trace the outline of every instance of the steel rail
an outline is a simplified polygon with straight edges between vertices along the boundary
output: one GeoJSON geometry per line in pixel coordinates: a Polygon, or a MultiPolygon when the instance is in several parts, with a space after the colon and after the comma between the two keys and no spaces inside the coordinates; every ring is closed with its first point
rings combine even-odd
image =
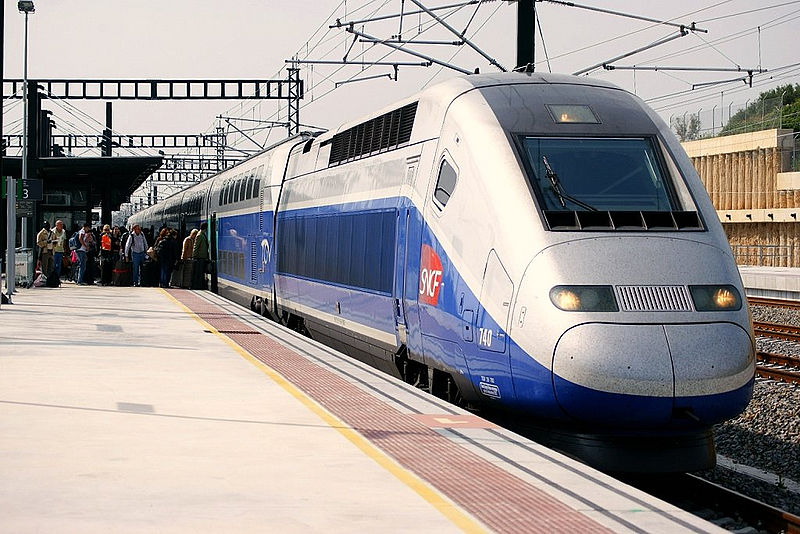
{"type": "Polygon", "coordinates": [[[691,509],[715,509],[729,517],[740,517],[752,526],[768,532],[800,533],[800,517],[691,474],[681,474],[670,477],[642,479],[633,481],[625,480],[635,486],[659,498],[677,505],[691,513],[691,509]]]}
{"type": "Polygon", "coordinates": [[[762,297],[748,297],[748,301],[750,305],[757,305],[793,309],[800,309],[800,301],[795,300],[781,299],[762,297]]]}
{"type": "Polygon", "coordinates": [[[766,364],[783,365],[783,366],[796,368],[800,370],[800,357],[792,356],[781,354],[770,353],[759,351],[757,354],[757,360],[766,364]]]}
{"type": "Polygon", "coordinates": [[[770,337],[795,342],[800,342],[800,328],[794,326],[788,325],[754,321],[753,323],[754,333],[757,335],[770,337]]]}
{"type": "Polygon", "coordinates": [[[800,370],[793,370],[767,367],[759,365],[756,366],[756,374],[762,377],[790,384],[800,384],[800,370]]]}

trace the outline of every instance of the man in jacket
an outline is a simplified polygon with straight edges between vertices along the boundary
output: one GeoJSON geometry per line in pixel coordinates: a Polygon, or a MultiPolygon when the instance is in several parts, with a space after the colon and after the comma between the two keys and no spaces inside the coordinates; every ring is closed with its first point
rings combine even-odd
{"type": "Polygon", "coordinates": [[[207,228],[207,222],[202,222],[200,228],[200,230],[194,241],[192,256],[193,259],[209,260],[209,242],[206,234],[207,228]]]}
{"type": "Polygon", "coordinates": [[[209,242],[206,233],[208,224],[204,222],[200,225],[200,230],[197,234],[194,241],[192,256],[193,260],[192,285],[192,289],[206,289],[205,271],[209,260],[209,242]]]}
{"type": "Polygon", "coordinates": [[[37,235],[37,243],[41,272],[47,277],[53,269],[53,245],[51,229],[49,221],[44,221],[43,227],[37,235]]]}
{"type": "Polygon", "coordinates": [[[145,260],[146,253],[148,246],[146,238],[138,224],[135,224],[127,240],[125,248],[125,255],[128,261],[132,261],[133,265],[132,278],[134,286],[140,286],[140,273],[141,267],[145,260]]]}
{"type": "Polygon", "coordinates": [[[86,285],[85,281],[89,258],[88,257],[88,253],[94,245],[94,240],[92,235],[91,237],[91,223],[85,222],[82,228],[78,233],[78,239],[80,246],[76,251],[79,262],[77,285],[86,285]]]}
{"type": "Polygon", "coordinates": [[[70,251],[67,242],[67,237],[63,222],[60,220],[57,220],[55,229],[52,233],[53,251],[53,260],[56,273],[60,276],[61,272],[64,254],[70,251]]]}

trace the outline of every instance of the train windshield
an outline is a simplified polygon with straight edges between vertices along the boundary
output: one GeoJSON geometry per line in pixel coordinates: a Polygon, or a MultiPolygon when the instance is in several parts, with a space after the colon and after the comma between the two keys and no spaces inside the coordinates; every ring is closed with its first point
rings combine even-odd
{"type": "Polygon", "coordinates": [[[522,137],[521,141],[531,174],[531,182],[545,211],[670,211],[680,209],[670,184],[657,158],[651,141],[644,138],[562,138],[522,137]]]}

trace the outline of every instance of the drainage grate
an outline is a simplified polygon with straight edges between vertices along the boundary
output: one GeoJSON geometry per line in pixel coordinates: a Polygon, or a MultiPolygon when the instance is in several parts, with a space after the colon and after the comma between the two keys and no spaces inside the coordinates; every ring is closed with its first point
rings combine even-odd
{"type": "Polygon", "coordinates": [[[668,312],[692,310],[691,301],[686,286],[615,286],[617,300],[622,311],[668,312]]]}

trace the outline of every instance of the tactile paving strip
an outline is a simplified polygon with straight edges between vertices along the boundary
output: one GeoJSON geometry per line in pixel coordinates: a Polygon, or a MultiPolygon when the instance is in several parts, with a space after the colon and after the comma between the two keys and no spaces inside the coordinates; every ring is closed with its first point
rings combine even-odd
{"type": "Polygon", "coordinates": [[[279,373],[296,387],[363,436],[406,469],[426,482],[496,532],[612,532],[605,527],[540,490],[449,440],[410,415],[404,414],[346,381],[341,377],[318,366],[269,336],[258,333],[245,323],[229,315],[213,304],[187,291],[169,291],[170,294],[219,331],[230,331],[226,335],[255,357],[279,373]]]}

